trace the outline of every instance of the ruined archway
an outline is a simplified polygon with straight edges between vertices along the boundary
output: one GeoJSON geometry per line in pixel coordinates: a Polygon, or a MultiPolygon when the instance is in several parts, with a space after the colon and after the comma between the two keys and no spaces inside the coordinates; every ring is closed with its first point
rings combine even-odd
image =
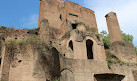
{"type": "Polygon", "coordinates": [[[88,39],[86,42],[87,54],[87,59],[93,59],[93,41],[88,39]]]}

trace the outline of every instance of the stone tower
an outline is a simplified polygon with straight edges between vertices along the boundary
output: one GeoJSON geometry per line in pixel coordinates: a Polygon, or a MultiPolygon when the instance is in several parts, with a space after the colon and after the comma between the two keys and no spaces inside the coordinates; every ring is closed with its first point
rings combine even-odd
{"type": "Polygon", "coordinates": [[[108,28],[111,45],[110,48],[114,53],[117,57],[118,58],[124,61],[129,62],[136,62],[137,59],[134,46],[131,44],[127,42],[123,41],[121,29],[120,31],[120,28],[116,14],[117,13],[111,12],[109,13],[105,16],[106,18],[108,28]]]}
{"type": "Polygon", "coordinates": [[[111,12],[109,13],[105,16],[106,18],[108,28],[109,34],[110,39],[111,43],[118,41],[123,41],[122,35],[118,21],[116,14],[117,13],[111,12]]]}

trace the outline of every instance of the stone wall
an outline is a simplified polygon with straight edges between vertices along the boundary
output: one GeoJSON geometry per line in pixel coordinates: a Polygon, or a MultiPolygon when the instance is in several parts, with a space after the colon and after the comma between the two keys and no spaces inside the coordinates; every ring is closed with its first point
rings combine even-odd
{"type": "Polygon", "coordinates": [[[137,60],[137,58],[134,46],[131,44],[130,43],[117,41],[117,42],[112,43],[112,46],[111,44],[110,48],[113,52],[115,56],[121,60],[129,63],[134,62],[136,62],[137,60]]]}
{"type": "Polygon", "coordinates": [[[78,5],[78,4],[72,2],[59,0],[41,0],[40,7],[39,16],[39,20],[38,24],[39,23],[38,27],[40,27],[40,23],[42,19],[48,19],[49,23],[49,26],[52,27],[59,29],[63,32],[65,32],[69,29],[72,29],[72,26],[71,28],[69,27],[68,26],[69,22],[71,24],[75,24],[83,22],[87,26],[90,28],[95,28],[97,31],[97,27],[94,11],[91,10],[78,5]]]}

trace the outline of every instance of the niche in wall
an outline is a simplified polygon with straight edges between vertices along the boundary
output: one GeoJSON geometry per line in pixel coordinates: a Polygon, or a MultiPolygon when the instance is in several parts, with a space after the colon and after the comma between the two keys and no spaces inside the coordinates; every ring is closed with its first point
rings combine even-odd
{"type": "Polygon", "coordinates": [[[87,54],[87,59],[93,59],[93,41],[88,39],[86,42],[87,54]]]}
{"type": "Polygon", "coordinates": [[[69,43],[69,46],[73,52],[73,44],[72,39],[69,43]]]}

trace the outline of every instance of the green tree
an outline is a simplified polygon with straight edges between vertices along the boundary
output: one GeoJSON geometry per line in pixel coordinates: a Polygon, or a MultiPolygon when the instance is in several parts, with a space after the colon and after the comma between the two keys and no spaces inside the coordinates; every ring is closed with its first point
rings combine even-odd
{"type": "Polygon", "coordinates": [[[122,32],[123,40],[129,43],[133,44],[133,41],[134,37],[132,35],[128,34],[122,32]]]}
{"type": "Polygon", "coordinates": [[[110,41],[108,33],[104,30],[100,33],[103,39],[105,49],[109,49],[110,43],[110,41]]]}
{"type": "MultiPolygon", "coordinates": [[[[110,43],[111,45],[108,33],[104,30],[100,33],[102,36],[103,40],[105,49],[109,49],[110,43]]],[[[128,34],[122,32],[123,40],[129,43],[133,44],[133,41],[134,37],[132,35],[128,34]]]]}

